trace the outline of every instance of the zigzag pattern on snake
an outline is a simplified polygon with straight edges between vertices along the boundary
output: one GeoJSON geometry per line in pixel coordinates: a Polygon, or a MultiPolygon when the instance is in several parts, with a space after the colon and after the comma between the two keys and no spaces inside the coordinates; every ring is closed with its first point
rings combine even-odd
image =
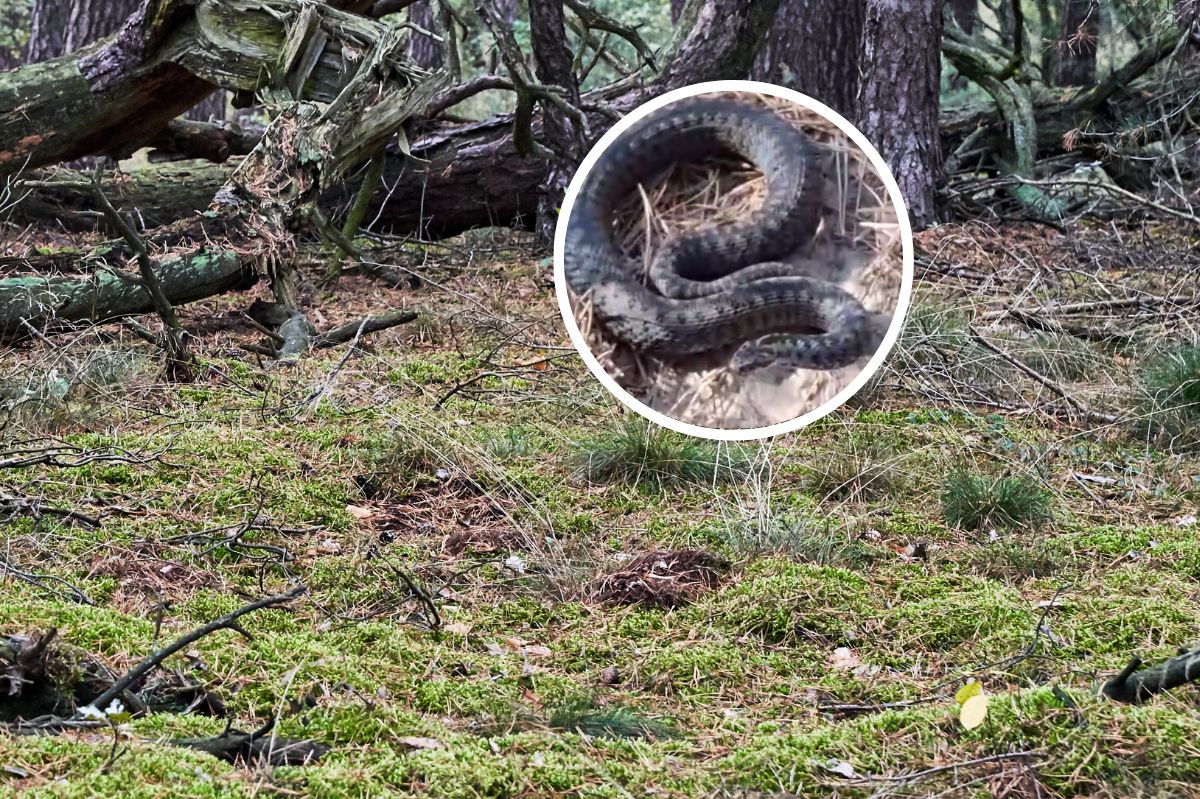
{"type": "Polygon", "coordinates": [[[796,265],[779,262],[812,238],[821,218],[822,177],[814,148],[798,129],[766,109],[724,99],[696,98],[669,104],[638,123],[609,146],[591,170],[572,207],[565,240],[564,261],[566,281],[578,297],[590,293],[594,316],[613,337],[642,352],[675,359],[739,345],[731,363],[743,372],[781,362],[797,367],[827,369],[849,364],[863,355],[870,341],[866,313],[857,299],[833,283],[800,274],[796,265]],[[638,264],[621,251],[613,230],[614,208],[639,185],[661,174],[673,163],[701,161],[710,156],[733,153],[764,173],[768,194],[753,220],[675,236],[660,249],[649,269],[650,287],[638,280],[638,264]]]}

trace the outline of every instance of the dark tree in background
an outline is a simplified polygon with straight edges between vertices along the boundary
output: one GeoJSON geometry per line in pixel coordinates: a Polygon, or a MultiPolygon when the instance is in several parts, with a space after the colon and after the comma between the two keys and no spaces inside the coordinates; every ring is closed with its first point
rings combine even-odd
{"type": "MultiPolygon", "coordinates": [[[[433,38],[418,31],[413,31],[409,48],[410,56],[415,64],[423,68],[431,70],[440,68],[443,63],[443,51],[442,44],[433,38]]],[[[438,34],[440,29],[433,0],[420,0],[409,8],[410,22],[426,31],[438,34]]]]}
{"type": "Polygon", "coordinates": [[[683,10],[685,4],[685,0],[670,0],[671,19],[673,23],[678,22],[683,10]]]}
{"type": "Polygon", "coordinates": [[[955,23],[965,32],[969,34],[973,32],[978,13],[978,0],[948,0],[948,4],[953,14],[955,23]]]}
{"type": "MultiPolygon", "coordinates": [[[[560,109],[543,101],[544,142],[553,153],[538,203],[536,228],[539,236],[546,241],[552,241],[560,207],[567,187],[582,157],[580,132],[560,109]]],[[[566,43],[563,0],[529,0],[529,14],[535,74],[540,83],[564,88],[568,104],[577,108],[579,104],[579,87],[573,68],[573,55],[566,43]]]]}
{"type": "Polygon", "coordinates": [[[867,0],[783,0],[753,64],[751,78],[790,87],[809,95],[849,117],[853,116],[858,87],[859,62],[867,0]]]}
{"type": "Polygon", "coordinates": [[[1057,61],[1053,78],[1054,86],[1088,86],[1096,82],[1096,55],[1099,36],[1099,6],[1097,0],[1063,0],[1061,19],[1061,35],[1057,44],[1057,61]]]}
{"type": "Polygon", "coordinates": [[[1194,56],[1200,50],[1200,0],[1175,0],[1174,11],[1174,17],[1177,25],[1189,32],[1190,53],[1194,56]]]}
{"type": "MultiPolygon", "coordinates": [[[[66,45],[68,33],[65,21],[70,13],[70,0],[36,0],[30,18],[30,35],[26,55],[26,63],[37,63],[57,57],[68,51],[66,45]]],[[[119,0],[114,0],[113,7],[120,8],[122,4],[119,0]]]]}
{"type": "Polygon", "coordinates": [[[856,115],[858,127],[880,152],[895,176],[915,227],[931,224],[936,215],[935,191],[942,181],[943,165],[938,123],[940,76],[940,47],[942,31],[942,0],[869,0],[863,38],[862,70],[856,115]]]}

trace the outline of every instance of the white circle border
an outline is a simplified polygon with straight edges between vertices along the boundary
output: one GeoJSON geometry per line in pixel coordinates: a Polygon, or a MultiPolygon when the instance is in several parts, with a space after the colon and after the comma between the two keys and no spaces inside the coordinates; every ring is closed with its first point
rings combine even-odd
{"type": "Polygon", "coordinates": [[[689,435],[718,441],[746,441],[794,432],[837,410],[867,382],[881,366],[898,338],[908,311],[914,278],[914,249],[911,222],[898,185],[891,171],[877,150],[860,131],[840,114],[822,103],[797,91],[764,82],[744,80],[719,80],[694,84],[667,92],[644,103],[620,119],[603,135],[582,161],[566,191],[556,227],[553,252],[555,285],[559,307],[570,338],[589,369],[607,390],[628,408],[661,426],[689,435]],[[714,92],[751,92],[770,95],[788,100],[820,115],[837,126],[866,154],[882,180],[898,215],[903,255],[901,287],[890,325],[880,346],[868,363],[850,383],[829,401],[797,417],[765,427],[740,429],[709,428],[680,421],[649,407],[629,394],[598,362],[578,327],[570,301],[565,277],[564,256],[566,230],[577,194],[600,156],[622,133],[642,118],[662,107],[683,98],[714,92]]]}

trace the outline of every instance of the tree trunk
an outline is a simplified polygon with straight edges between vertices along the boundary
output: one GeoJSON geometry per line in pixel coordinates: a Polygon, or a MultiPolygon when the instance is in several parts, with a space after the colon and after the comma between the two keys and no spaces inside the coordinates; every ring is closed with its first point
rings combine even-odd
{"type": "MultiPolygon", "coordinates": [[[[542,242],[552,242],[565,191],[581,159],[581,133],[562,110],[542,101],[543,142],[553,153],[539,194],[535,229],[542,242]]],[[[530,26],[536,78],[544,85],[561,87],[569,104],[578,108],[580,95],[576,77],[573,71],[573,56],[566,44],[565,24],[562,0],[529,0],[530,26]]]]}
{"type": "MultiPolygon", "coordinates": [[[[429,70],[439,69],[443,64],[443,44],[419,31],[413,31],[409,51],[410,58],[416,65],[429,70]]],[[[409,7],[409,18],[412,23],[431,33],[438,34],[440,26],[433,0],[420,0],[409,7]]]]}
{"type": "Polygon", "coordinates": [[[70,0],[37,0],[32,8],[30,24],[30,35],[27,47],[26,63],[31,64],[43,62],[63,55],[66,51],[65,47],[67,30],[63,22],[70,14],[70,0]]]}
{"type": "MultiPolygon", "coordinates": [[[[254,149],[214,195],[208,214],[185,216],[146,235],[143,249],[152,255],[151,268],[176,301],[225,290],[225,279],[243,280],[247,270],[268,275],[277,302],[291,313],[280,331],[310,328],[299,309],[294,261],[294,237],[303,209],[319,197],[320,187],[339,183],[355,165],[379,151],[405,121],[426,107],[446,82],[443,74],[421,78],[403,62],[407,39],[393,28],[365,20],[357,22],[331,7],[305,4],[294,8],[293,24],[329,32],[328,38],[318,38],[313,54],[289,50],[292,59],[311,64],[327,45],[337,53],[365,38],[372,45],[360,54],[355,71],[342,71],[342,90],[328,103],[297,102],[278,115],[254,149]],[[212,263],[224,264],[219,280],[208,280],[212,263]]],[[[108,242],[78,260],[96,269],[91,277],[54,278],[21,275],[0,280],[0,329],[11,334],[25,319],[44,326],[81,317],[93,319],[142,312],[148,296],[142,287],[112,273],[131,259],[132,246],[127,242],[108,242]]],[[[156,27],[125,26],[128,51],[152,55],[156,27]]],[[[223,21],[241,32],[246,21],[232,0],[222,0],[215,7],[236,13],[223,21]]],[[[248,44],[228,35],[220,38],[239,48],[248,44]]],[[[283,16],[267,12],[258,22],[266,24],[283,16]]],[[[293,66],[285,60],[280,70],[284,78],[293,66]]],[[[264,55],[277,65],[280,55],[267,51],[264,55]]],[[[309,336],[303,333],[289,337],[307,344],[309,336]]],[[[308,71],[304,76],[322,83],[319,73],[308,71]]],[[[218,27],[222,21],[214,17],[205,22],[218,27]]]]}
{"type": "Polygon", "coordinates": [[[139,0],[36,0],[33,15],[33,25],[29,45],[29,63],[44,61],[77,51],[88,45],[117,31],[126,18],[139,6],[139,0]]]}
{"type": "Polygon", "coordinates": [[[750,75],[754,79],[790,87],[815,98],[848,117],[853,116],[858,87],[860,56],[867,0],[783,0],[753,64],[750,75]]]}
{"type": "Polygon", "coordinates": [[[780,5],[780,0],[690,0],[684,7],[673,40],[668,47],[669,59],[649,88],[652,94],[702,81],[726,79],[743,79],[748,75],[756,55],[780,5]]]}
{"type": "Polygon", "coordinates": [[[1057,62],[1053,78],[1054,86],[1089,86],[1096,81],[1096,56],[1099,33],[1099,7],[1096,0],[1063,0],[1061,16],[1061,35],[1057,45],[1057,62]]]}
{"type": "Polygon", "coordinates": [[[1189,38],[1189,53],[1194,57],[1196,53],[1200,51],[1200,0],[1175,0],[1174,11],[1175,22],[1181,29],[1188,32],[1189,38]]]}
{"type": "MultiPolygon", "coordinates": [[[[518,156],[512,140],[512,114],[503,114],[482,122],[458,126],[432,125],[410,132],[413,154],[430,162],[427,168],[415,166],[397,152],[386,158],[383,180],[391,189],[375,193],[366,221],[378,220],[372,229],[443,237],[487,225],[533,227],[540,187],[546,180],[548,169],[545,159],[518,156]]],[[[695,82],[743,75],[774,8],[774,0],[701,0],[692,11],[696,23],[674,48],[679,55],[654,82],[615,97],[600,91],[584,97],[587,103],[604,103],[618,116],[657,94],[695,82]]],[[[165,164],[134,171],[106,189],[115,201],[138,208],[148,228],[158,226],[207,208],[214,195],[228,179],[233,166],[191,161],[165,164]]],[[[75,190],[38,188],[13,210],[15,216],[28,220],[56,218],[67,224],[94,226],[95,220],[80,213],[90,209],[90,197],[75,190]]],[[[355,186],[335,184],[324,192],[323,202],[331,217],[354,201],[355,186]]],[[[613,121],[598,111],[586,115],[593,136],[599,136],[613,121]]],[[[543,140],[540,118],[534,118],[534,138],[543,140]]],[[[0,154],[4,151],[3,119],[0,115],[0,154]]],[[[223,156],[228,149],[219,142],[213,150],[223,156]]]]}
{"type": "MultiPolygon", "coordinates": [[[[503,115],[483,123],[434,129],[413,138],[412,153],[432,162],[427,171],[416,171],[399,152],[388,153],[382,180],[392,189],[376,192],[366,218],[376,230],[409,233],[420,229],[426,235],[439,238],[490,225],[532,227],[539,191],[546,174],[545,160],[517,156],[511,142],[511,116],[503,115]]],[[[1072,152],[1080,157],[1108,159],[1109,134],[1122,129],[1128,114],[1160,114],[1162,109],[1177,109],[1190,100],[1191,88],[1200,82],[1200,64],[1189,63],[1166,95],[1155,82],[1137,78],[1172,52],[1178,31],[1165,31],[1159,41],[1099,85],[1068,97],[1062,91],[1045,92],[1034,100],[1036,146],[1030,148],[1036,157],[1062,155],[1067,132],[1083,129],[1095,131],[1096,137],[1074,140],[1072,152]]],[[[237,165],[178,161],[135,170],[104,187],[117,204],[139,209],[138,217],[150,228],[203,211],[237,165]]],[[[971,140],[959,157],[971,162],[991,156],[1011,157],[1010,131],[991,102],[940,114],[942,152],[953,153],[971,140]]],[[[94,230],[90,194],[76,190],[36,188],[12,210],[13,220],[23,224],[52,222],[73,229],[94,230]]],[[[322,203],[331,218],[354,202],[355,186],[339,184],[325,192],[322,203]]],[[[215,144],[202,147],[221,154],[246,152],[252,138],[207,136],[215,144]]],[[[588,118],[594,134],[610,122],[595,113],[588,118]]],[[[619,113],[632,108],[639,100],[633,98],[617,103],[619,113]]],[[[172,136],[203,136],[198,131],[173,131],[172,136]]],[[[87,176],[61,173],[64,179],[83,181],[87,176]]],[[[1164,135],[1163,126],[1155,126],[1147,136],[1164,135]]],[[[533,133],[540,135],[537,121],[533,133]]]]}
{"type": "Polygon", "coordinates": [[[969,34],[973,32],[978,13],[978,4],[979,0],[949,0],[948,2],[954,17],[955,22],[964,32],[969,34]]]}
{"type": "Polygon", "coordinates": [[[679,20],[685,5],[685,0],[670,0],[670,11],[672,23],[677,23],[679,20]]]}
{"type": "Polygon", "coordinates": [[[205,122],[210,121],[221,121],[226,119],[226,107],[228,94],[224,89],[219,89],[191,108],[186,115],[188,119],[205,122]]]}
{"type": "Polygon", "coordinates": [[[117,34],[74,53],[9,73],[0,73],[0,177],[10,172],[96,154],[123,156],[152,139],[173,118],[205,98],[217,84],[232,90],[252,92],[271,87],[297,93],[299,97],[328,103],[338,96],[357,71],[356,60],[337,36],[296,34],[296,26],[319,26],[318,7],[325,23],[339,27],[356,46],[379,37],[383,24],[326,6],[291,0],[274,0],[269,6],[256,0],[200,0],[193,8],[191,0],[148,0],[117,34]],[[286,42],[289,63],[278,64],[286,42]]]}
{"type": "Polygon", "coordinates": [[[857,125],[880,152],[896,178],[914,226],[918,228],[932,224],[936,215],[936,189],[943,181],[943,162],[938,125],[940,78],[940,49],[942,26],[941,0],[869,0],[864,38],[863,71],[857,106],[857,125]]]}

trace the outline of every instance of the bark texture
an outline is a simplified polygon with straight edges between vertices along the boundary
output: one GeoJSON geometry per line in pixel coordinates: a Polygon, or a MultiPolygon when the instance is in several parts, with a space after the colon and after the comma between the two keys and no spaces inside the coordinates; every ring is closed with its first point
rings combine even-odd
{"type": "Polygon", "coordinates": [[[727,79],[743,79],[748,75],[756,54],[780,4],[780,0],[693,0],[685,6],[679,22],[675,40],[671,43],[669,60],[648,89],[653,94],[701,81],[727,79]]]}
{"type": "MultiPolygon", "coordinates": [[[[409,55],[414,64],[425,69],[434,70],[443,66],[443,44],[433,38],[418,31],[413,31],[410,42],[409,55]]],[[[424,30],[435,34],[439,33],[439,24],[434,0],[420,0],[409,7],[410,21],[424,30]]]]}
{"type": "Polygon", "coordinates": [[[948,0],[948,4],[952,13],[956,24],[965,32],[969,34],[973,32],[977,18],[978,12],[978,4],[979,0],[948,0]]]}
{"type": "Polygon", "coordinates": [[[205,122],[210,121],[220,121],[226,119],[226,105],[228,94],[224,89],[218,89],[191,108],[186,115],[188,119],[205,122]]]}
{"type": "Polygon", "coordinates": [[[754,61],[750,74],[753,79],[791,87],[820,101],[847,116],[853,116],[858,87],[860,57],[867,0],[782,0],[772,24],[754,61]]]}
{"type": "Polygon", "coordinates": [[[1097,0],[1063,0],[1061,12],[1061,35],[1057,44],[1057,59],[1053,79],[1054,84],[1060,86],[1085,86],[1093,84],[1096,78],[1096,55],[1099,36],[1099,8],[1097,0]]]}
{"type": "MultiPolygon", "coordinates": [[[[38,275],[0,279],[0,341],[28,334],[24,322],[41,329],[87,320],[102,320],[154,312],[155,306],[149,291],[131,278],[122,278],[110,272],[96,272],[90,275],[45,277],[38,275]]],[[[232,290],[247,288],[256,281],[254,270],[233,253],[201,253],[193,255],[171,255],[157,263],[154,272],[164,293],[172,304],[182,304],[232,290]]]]}
{"type": "MultiPolygon", "coordinates": [[[[540,239],[546,242],[552,241],[565,191],[582,157],[582,133],[561,109],[543,102],[543,142],[553,153],[540,189],[536,220],[536,231],[540,239]]],[[[528,0],[535,74],[541,84],[562,87],[570,105],[578,108],[580,93],[573,67],[573,56],[566,43],[564,11],[562,0],[528,0]]]]}
{"type": "Polygon", "coordinates": [[[29,62],[34,63],[52,59],[78,50],[116,32],[124,21],[139,6],[139,0],[37,0],[34,9],[29,47],[29,62]]]}
{"type": "Polygon", "coordinates": [[[914,226],[920,228],[932,223],[936,217],[936,187],[942,183],[943,163],[938,124],[942,19],[941,0],[869,0],[864,38],[863,71],[857,105],[858,126],[880,152],[897,180],[914,226]]]}

